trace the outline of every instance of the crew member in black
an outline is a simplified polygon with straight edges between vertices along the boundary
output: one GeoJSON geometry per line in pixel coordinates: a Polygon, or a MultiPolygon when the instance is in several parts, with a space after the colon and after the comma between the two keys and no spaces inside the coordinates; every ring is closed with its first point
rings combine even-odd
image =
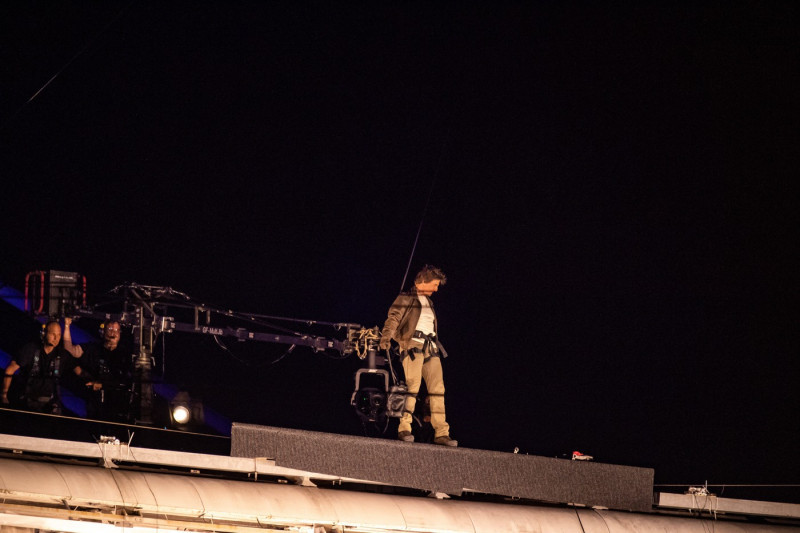
{"type": "Polygon", "coordinates": [[[132,422],[135,417],[133,410],[133,372],[131,351],[125,349],[121,343],[121,325],[115,321],[106,322],[103,327],[102,344],[92,342],[78,345],[72,343],[70,328],[71,318],[65,318],[64,347],[74,358],[74,367],[70,373],[70,381],[78,383],[75,392],[86,401],[88,417],[120,422],[132,422]],[[84,390],[78,392],[79,387],[84,390]]]}
{"type": "Polygon", "coordinates": [[[0,400],[4,405],[33,411],[57,414],[61,414],[60,389],[60,377],[70,356],[61,345],[62,330],[60,324],[54,320],[46,323],[43,328],[41,341],[25,344],[6,368],[2,382],[2,394],[0,400]]]}

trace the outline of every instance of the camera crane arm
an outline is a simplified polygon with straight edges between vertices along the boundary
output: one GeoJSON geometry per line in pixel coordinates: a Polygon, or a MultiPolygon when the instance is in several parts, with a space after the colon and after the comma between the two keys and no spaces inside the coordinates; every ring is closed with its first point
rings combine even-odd
{"type": "Polygon", "coordinates": [[[348,347],[347,341],[343,341],[308,335],[282,335],[253,331],[243,328],[203,326],[172,321],[168,317],[164,324],[164,332],[170,332],[175,331],[215,336],[233,337],[240,341],[255,341],[306,346],[312,348],[316,351],[333,350],[343,353],[348,353],[353,349],[348,347]]]}
{"type": "MultiPolygon", "coordinates": [[[[240,341],[249,341],[266,342],[282,344],[291,344],[310,347],[315,351],[333,350],[343,354],[349,354],[354,349],[348,340],[331,339],[319,336],[307,335],[274,334],[256,331],[240,327],[235,328],[228,326],[219,327],[176,321],[172,317],[153,315],[150,320],[146,319],[144,325],[137,318],[136,313],[110,313],[93,311],[88,309],[75,309],[76,317],[89,318],[105,321],[113,320],[127,326],[152,328],[156,334],[178,332],[235,338],[240,341]]],[[[361,327],[355,325],[349,327],[361,327]]]]}
{"type": "Polygon", "coordinates": [[[280,333],[270,333],[251,328],[212,324],[212,316],[218,316],[230,319],[259,323],[263,318],[275,318],[265,316],[213,309],[203,304],[193,304],[190,297],[169,287],[159,287],[129,283],[115,288],[112,292],[122,293],[125,311],[115,313],[102,312],[86,308],[74,309],[76,316],[106,321],[114,320],[125,326],[133,326],[134,334],[140,345],[149,332],[155,335],[176,331],[218,337],[231,337],[241,341],[267,342],[281,344],[292,344],[311,348],[316,352],[332,350],[348,356],[354,349],[354,333],[361,330],[360,324],[340,323],[329,323],[305,320],[294,320],[311,325],[324,325],[347,329],[347,334],[345,340],[331,339],[317,335],[309,335],[287,330],[280,333]],[[183,310],[193,312],[192,322],[176,320],[173,315],[183,310]],[[169,301],[176,297],[180,298],[181,302],[169,301]]]}
{"type": "Polygon", "coordinates": [[[169,287],[146,286],[133,283],[117,286],[112,292],[121,296],[123,310],[119,312],[105,312],[91,308],[75,308],[73,314],[77,318],[89,318],[105,321],[116,321],[126,327],[132,327],[135,343],[138,347],[138,354],[135,359],[136,379],[141,392],[140,422],[151,423],[152,373],[152,358],[153,350],[158,334],[176,332],[234,338],[241,342],[252,341],[311,347],[315,352],[336,351],[344,357],[348,356],[354,351],[354,339],[362,326],[355,324],[326,324],[314,321],[297,321],[312,324],[335,326],[337,329],[346,328],[348,334],[344,340],[331,339],[321,336],[300,333],[288,330],[278,333],[259,331],[254,328],[236,327],[235,321],[244,321],[274,329],[283,329],[266,323],[263,319],[268,317],[217,310],[192,301],[188,296],[169,287]],[[212,323],[212,315],[223,319],[217,324],[212,323]],[[178,315],[183,315],[183,320],[175,320],[178,315]],[[233,325],[223,323],[233,321],[233,325]]]}

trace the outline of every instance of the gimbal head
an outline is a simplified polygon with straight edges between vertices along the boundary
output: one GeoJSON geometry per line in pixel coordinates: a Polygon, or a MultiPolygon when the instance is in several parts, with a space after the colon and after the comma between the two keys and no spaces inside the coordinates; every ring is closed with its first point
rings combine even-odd
{"type": "Polygon", "coordinates": [[[404,384],[398,381],[392,369],[390,357],[385,357],[378,355],[378,349],[380,338],[380,333],[377,327],[349,332],[348,341],[353,347],[358,357],[367,361],[367,366],[358,370],[355,375],[355,389],[351,397],[351,404],[356,410],[362,421],[373,423],[385,421],[386,417],[401,417],[403,414],[407,389],[404,384]],[[392,385],[390,385],[390,372],[383,368],[378,368],[379,365],[388,365],[391,371],[392,385]],[[362,384],[362,378],[370,382],[370,384],[362,384]]]}

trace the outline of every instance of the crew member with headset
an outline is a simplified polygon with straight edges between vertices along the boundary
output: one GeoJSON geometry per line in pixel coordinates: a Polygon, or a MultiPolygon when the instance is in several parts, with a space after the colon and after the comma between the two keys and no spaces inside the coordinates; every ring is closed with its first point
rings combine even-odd
{"type": "Polygon", "coordinates": [[[64,349],[74,357],[70,376],[75,392],[87,402],[87,417],[122,422],[131,422],[135,418],[133,410],[133,368],[131,351],[124,348],[120,342],[121,336],[121,326],[119,322],[109,321],[103,324],[101,332],[102,343],[93,342],[76,345],[72,343],[70,327],[72,318],[65,318],[64,341],[64,349]]]}
{"type": "Polygon", "coordinates": [[[408,442],[414,442],[411,424],[416,403],[416,396],[424,378],[430,402],[430,421],[434,429],[434,443],[447,446],[457,446],[458,442],[450,437],[449,425],[446,421],[444,395],[445,391],[441,359],[447,355],[438,338],[437,321],[430,296],[446,283],[446,276],[439,268],[426,264],[416,276],[412,290],[398,295],[389,310],[387,318],[381,332],[379,347],[384,350],[389,350],[392,340],[396,341],[401,351],[402,364],[408,389],[404,413],[399,423],[398,432],[398,439],[408,442]]]}
{"type": "Polygon", "coordinates": [[[61,375],[70,356],[61,346],[62,329],[58,321],[52,319],[43,325],[40,340],[27,343],[21,348],[5,370],[2,382],[2,393],[0,400],[2,404],[21,409],[54,414],[60,414],[62,410],[60,398],[60,387],[61,375]]]}

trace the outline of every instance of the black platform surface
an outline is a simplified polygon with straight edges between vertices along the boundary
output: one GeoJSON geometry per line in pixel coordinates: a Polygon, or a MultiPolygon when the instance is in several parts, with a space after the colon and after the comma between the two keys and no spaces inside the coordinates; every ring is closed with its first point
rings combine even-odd
{"type": "Polygon", "coordinates": [[[654,469],[463,448],[451,448],[429,444],[417,443],[234,423],[231,438],[231,455],[235,457],[264,457],[275,461],[277,466],[388,484],[395,486],[458,495],[466,491],[548,502],[582,505],[620,510],[652,511],[654,469]]]}

